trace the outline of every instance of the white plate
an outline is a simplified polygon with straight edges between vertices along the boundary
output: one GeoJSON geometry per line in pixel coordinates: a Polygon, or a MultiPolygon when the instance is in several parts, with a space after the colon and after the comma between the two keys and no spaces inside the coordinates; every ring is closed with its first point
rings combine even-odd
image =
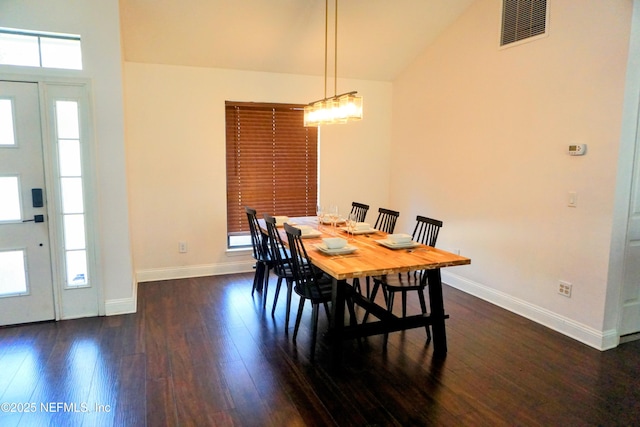
{"type": "Polygon", "coordinates": [[[317,230],[312,230],[312,231],[306,234],[301,234],[301,238],[316,238],[322,236],[322,232],[321,232],[317,230]]]}
{"type": "MultiPolygon", "coordinates": [[[[284,225],[284,223],[276,223],[276,227],[278,228],[282,228],[284,225]]],[[[295,226],[293,227],[297,226],[297,223],[293,222],[286,222],[291,226],[295,226]]]]}
{"type": "MultiPolygon", "coordinates": [[[[325,217],[322,222],[322,224],[327,225],[331,225],[333,224],[331,220],[325,217]]],[[[345,223],[345,219],[344,218],[340,218],[336,220],[336,224],[340,224],[345,223]]]]}
{"type": "Polygon", "coordinates": [[[417,247],[421,245],[420,243],[412,241],[410,242],[399,243],[395,243],[387,239],[378,239],[380,240],[375,240],[375,242],[389,248],[394,249],[404,249],[417,247]]]}
{"type": "Polygon", "coordinates": [[[337,255],[348,254],[356,251],[357,247],[352,246],[348,245],[342,248],[336,249],[328,249],[324,243],[319,243],[321,244],[316,244],[314,245],[317,249],[326,254],[333,255],[337,255]]]}
{"type": "MultiPolygon", "coordinates": [[[[363,234],[370,234],[379,231],[373,228],[369,228],[371,229],[363,230],[354,230],[353,233],[354,235],[363,234]]],[[[351,233],[348,229],[347,227],[340,227],[340,229],[348,233],[351,233]]]]}

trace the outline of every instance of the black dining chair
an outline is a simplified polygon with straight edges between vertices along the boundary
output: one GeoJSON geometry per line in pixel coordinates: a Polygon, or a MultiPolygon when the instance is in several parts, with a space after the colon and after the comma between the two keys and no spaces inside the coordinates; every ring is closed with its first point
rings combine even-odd
{"type": "Polygon", "coordinates": [[[261,291],[263,295],[263,308],[266,307],[266,302],[270,271],[274,267],[274,262],[270,255],[268,247],[268,238],[261,230],[258,222],[255,209],[245,206],[251,236],[253,255],[256,262],[254,266],[256,271],[254,277],[252,291],[252,297],[256,290],[261,291]]]}
{"type": "MultiPolygon", "coordinates": [[[[395,226],[400,213],[396,211],[385,208],[379,208],[378,212],[378,216],[374,225],[374,229],[391,234],[394,232],[395,226]]],[[[359,278],[353,278],[353,286],[356,292],[362,293],[361,291],[360,282],[359,278]]],[[[371,294],[370,288],[370,279],[368,276],[365,278],[366,284],[366,295],[369,299],[371,294]]]]}
{"type": "MultiPolygon", "coordinates": [[[[424,290],[427,285],[427,275],[425,270],[419,270],[390,276],[386,275],[377,277],[374,277],[374,285],[370,299],[374,300],[379,288],[382,287],[383,294],[387,305],[387,310],[391,312],[393,309],[395,294],[399,292],[402,297],[402,317],[406,317],[407,309],[407,293],[413,291],[417,292],[422,313],[427,314],[424,290]]],[[[428,246],[435,247],[439,232],[444,222],[438,220],[422,216],[416,216],[416,224],[412,236],[412,240],[428,246]]],[[[431,333],[428,325],[425,327],[427,335],[427,342],[431,341],[431,333]]],[[[384,346],[387,345],[388,337],[385,333],[384,346]]],[[[366,321],[366,315],[364,321],[366,321]]]]}
{"type": "MultiPolygon", "coordinates": [[[[300,298],[293,336],[293,342],[296,340],[305,303],[308,299],[312,305],[312,335],[310,361],[314,360],[317,333],[319,304],[324,306],[328,318],[330,318],[328,303],[332,298],[332,278],[314,265],[308,255],[301,236],[301,230],[285,222],[284,226],[288,241],[295,285],[294,290],[300,298]]],[[[346,297],[347,305],[350,315],[350,322],[353,326],[356,321],[354,305],[352,296],[353,290],[349,285],[346,290],[346,297]]]]}
{"type": "Polygon", "coordinates": [[[374,226],[376,230],[382,231],[390,234],[394,232],[395,226],[400,212],[384,208],[379,208],[379,213],[374,226]]]}
{"type": "Polygon", "coordinates": [[[285,325],[285,334],[287,334],[289,322],[293,288],[293,284],[294,278],[290,253],[286,247],[278,231],[275,217],[265,213],[264,218],[268,233],[269,240],[270,258],[274,261],[273,270],[278,279],[275,292],[271,314],[273,318],[277,303],[283,280],[284,280],[287,287],[285,325]]]}
{"type": "Polygon", "coordinates": [[[357,202],[352,202],[352,206],[350,214],[351,214],[355,215],[357,223],[358,222],[365,222],[365,220],[369,207],[369,205],[357,202]]]}

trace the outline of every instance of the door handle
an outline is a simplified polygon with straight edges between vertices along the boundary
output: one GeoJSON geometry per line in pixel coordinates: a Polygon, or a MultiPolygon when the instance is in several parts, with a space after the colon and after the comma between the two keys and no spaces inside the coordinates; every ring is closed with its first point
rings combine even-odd
{"type": "Polygon", "coordinates": [[[21,222],[31,222],[40,223],[44,222],[44,215],[34,215],[34,218],[29,220],[24,220],[21,222]]]}
{"type": "Polygon", "coordinates": [[[35,208],[39,208],[44,206],[43,199],[43,192],[42,188],[34,188],[31,190],[32,196],[32,206],[35,208]]]}

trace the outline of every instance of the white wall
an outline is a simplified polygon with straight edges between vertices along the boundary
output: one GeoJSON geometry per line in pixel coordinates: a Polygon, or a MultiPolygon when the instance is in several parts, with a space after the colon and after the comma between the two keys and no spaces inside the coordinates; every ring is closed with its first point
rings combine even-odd
{"type": "Polygon", "coordinates": [[[405,213],[403,225],[418,213],[445,221],[438,245],[445,249],[458,249],[473,260],[471,265],[445,271],[445,279],[456,286],[511,309],[599,348],[608,346],[611,324],[605,325],[605,304],[626,66],[632,2],[624,0],[607,1],[561,0],[550,2],[549,37],[506,49],[499,49],[500,0],[478,0],[394,83],[392,163],[391,201],[405,213]],[[564,153],[570,143],[588,143],[587,156],[571,157],[564,153]],[[573,294],[570,299],[556,294],[559,279],[573,283],[573,294]],[[578,192],[578,207],[567,207],[567,192],[578,192]]]}
{"type": "MultiPolygon", "coordinates": [[[[79,34],[82,40],[84,71],[45,70],[50,76],[88,78],[92,79],[97,155],[97,174],[100,233],[99,256],[106,309],[107,315],[136,310],[130,248],[125,166],[121,58],[118,2],[110,0],[95,0],[83,2],[72,0],[1,0],[0,5],[0,26],[38,31],[46,31],[79,34]]],[[[0,72],[35,76],[40,77],[44,75],[42,70],[19,67],[0,67],[0,72]]]]}
{"type": "MultiPolygon", "coordinates": [[[[224,273],[250,269],[252,264],[249,252],[228,252],[226,248],[226,197],[224,100],[237,101],[307,103],[322,97],[323,89],[322,78],[302,76],[215,69],[158,65],[126,62],[124,68],[128,183],[134,262],[138,280],[152,280],[224,273]],[[187,241],[187,254],[178,253],[178,241],[187,241]]],[[[365,121],[322,128],[320,139],[320,166],[321,200],[326,203],[338,203],[345,211],[354,199],[371,204],[373,210],[388,202],[389,178],[388,163],[391,129],[391,84],[367,81],[339,81],[339,92],[357,89],[364,98],[365,121]]]]}

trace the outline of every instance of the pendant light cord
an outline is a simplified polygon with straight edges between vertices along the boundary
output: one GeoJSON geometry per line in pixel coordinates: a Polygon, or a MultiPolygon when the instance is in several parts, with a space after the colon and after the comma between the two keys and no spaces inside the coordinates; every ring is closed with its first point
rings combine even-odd
{"type": "Polygon", "coordinates": [[[328,46],[327,48],[328,42],[328,0],[325,0],[325,41],[324,45],[325,49],[324,54],[324,98],[327,99],[327,74],[328,52],[328,46]]]}
{"type": "Polygon", "coordinates": [[[334,27],[335,31],[334,40],[335,45],[334,48],[334,56],[335,54],[334,61],[334,97],[337,97],[337,82],[338,56],[337,52],[338,46],[338,0],[335,0],[335,22],[334,27]]]}
{"type": "MultiPolygon", "coordinates": [[[[338,0],[335,0],[335,11],[334,34],[334,98],[337,97],[337,82],[338,56],[337,52],[338,46],[338,0]]],[[[328,64],[328,0],[325,0],[325,41],[324,82],[324,98],[327,99],[328,64]]]]}

